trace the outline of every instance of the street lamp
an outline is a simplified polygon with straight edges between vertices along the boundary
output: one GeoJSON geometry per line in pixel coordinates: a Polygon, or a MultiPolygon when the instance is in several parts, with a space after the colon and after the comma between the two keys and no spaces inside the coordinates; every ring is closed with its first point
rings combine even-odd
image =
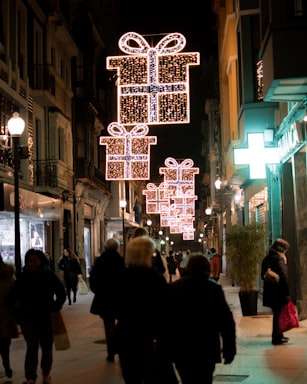
{"type": "Polygon", "coordinates": [[[19,274],[21,271],[21,261],[20,238],[20,227],[19,218],[20,214],[19,207],[19,170],[20,166],[19,151],[20,137],[24,131],[25,125],[24,120],[20,117],[18,112],[14,112],[12,117],[8,121],[8,130],[13,140],[14,158],[14,206],[15,238],[15,262],[16,274],[19,274]]]}
{"type": "Polygon", "coordinates": [[[147,219],[147,222],[146,222],[149,232],[149,236],[151,236],[151,230],[152,220],[151,219],[147,219]]]}
{"type": "Polygon", "coordinates": [[[126,244],[125,233],[125,218],[124,213],[125,215],[125,209],[127,204],[126,200],[120,200],[120,206],[122,210],[122,223],[123,241],[123,256],[125,257],[126,244]]]}

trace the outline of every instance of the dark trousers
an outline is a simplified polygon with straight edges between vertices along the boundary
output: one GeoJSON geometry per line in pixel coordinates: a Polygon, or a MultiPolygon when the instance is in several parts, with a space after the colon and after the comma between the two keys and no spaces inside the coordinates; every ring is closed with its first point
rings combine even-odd
{"type": "Polygon", "coordinates": [[[282,309],[282,305],[279,304],[271,307],[273,313],[272,328],[272,341],[276,341],[280,340],[283,336],[283,334],[279,332],[278,331],[278,319],[282,309]]]}
{"type": "Polygon", "coordinates": [[[112,348],[112,336],[115,326],[116,321],[114,317],[112,317],[105,316],[103,319],[105,331],[106,342],[107,348],[107,352],[108,356],[112,356],[115,354],[112,348]]]}
{"type": "Polygon", "coordinates": [[[42,372],[42,374],[47,375],[50,373],[52,365],[53,359],[53,337],[49,317],[40,321],[26,321],[22,320],[20,324],[23,335],[26,342],[26,353],[24,366],[26,379],[35,381],[37,377],[38,358],[39,348],[40,346],[41,350],[41,360],[40,365],[42,372]]]}
{"type": "Polygon", "coordinates": [[[5,369],[9,369],[10,367],[10,351],[11,339],[9,338],[2,338],[4,339],[0,339],[0,353],[2,360],[3,365],[5,369]]]}
{"type": "Polygon", "coordinates": [[[66,290],[66,292],[69,303],[71,303],[71,292],[73,292],[73,296],[74,302],[76,301],[76,297],[78,284],[78,277],[74,278],[70,278],[65,280],[66,290]]]}

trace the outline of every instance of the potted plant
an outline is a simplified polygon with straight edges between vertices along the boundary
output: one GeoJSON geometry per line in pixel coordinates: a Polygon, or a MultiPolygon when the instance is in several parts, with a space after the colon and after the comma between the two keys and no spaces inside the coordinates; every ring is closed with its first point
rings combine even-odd
{"type": "Polygon", "coordinates": [[[230,231],[226,233],[226,253],[227,261],[229,264],[229,270],[235,282],[239,284],[240,288],[239,294],[242,313],[243,316],[247,316],[256,315],[257,313],[258,289],[257,289],[260,270],[260,265],[265,253],[265,248],[268,241],[268,232],[266,224],[250,224],[245,226],[241,225],[236,225],[232,227],[230,231]]]}

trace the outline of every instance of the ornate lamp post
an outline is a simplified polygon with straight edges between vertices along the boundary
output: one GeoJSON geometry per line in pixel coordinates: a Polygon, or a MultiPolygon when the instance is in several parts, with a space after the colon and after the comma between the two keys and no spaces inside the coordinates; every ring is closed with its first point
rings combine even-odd
{"type": "Polygon", "coordinates": [[[14,161],[14,211],[15,233],[15,262],[16,274],[19,274],[21,271],[21,261],[20,238],[20,227],[19,218],[20,214],[19,207],[19,172],[20,164],[19,153],[20,137],[24,131],[25,125],[24,120],[20,117],[18,112],[14,112],[12,118],[8,122],[8,128],[9,132],[13,139],[14,161]]]}
{"type": "Polygon", "coordinates": [[[125,258],[126,244],[125,231],[125,227],[124,222],[125,224],[125,218],[124,213],[125,215],[125,209],[127,204],[126,200],[120,200],[120,206],[122,210],[122,223],[123,241],[123,255],[125,258]]]}

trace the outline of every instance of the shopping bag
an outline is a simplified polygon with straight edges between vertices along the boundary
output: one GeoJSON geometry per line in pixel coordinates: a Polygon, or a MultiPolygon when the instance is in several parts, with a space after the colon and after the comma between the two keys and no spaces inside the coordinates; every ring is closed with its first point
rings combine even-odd
{"type": "Polygon", "coordinates": [[[51,324],[53,336],[54,344],[56,350],[66,350],[70,348],[70,342],[62,312],[61,311],[57,311],[50,314],[51,324]]]}
{"type": "Polygon", "coordinates": [[[288,303],[284,305],[278,319],[278,331],[280,334],[287,331],[292,329],[293,328],[299,327],[298,315],[297,314],[296,309],[293,303],[294,302],[289,301],[288,303]]]}
{"type": "Polygon", "coordinates": [[[89,291],[85,281],[83,279],[81,275],[79,275],[78,278],[78,294],[83,295],[88,294],[88,290],[89,291]]]}

